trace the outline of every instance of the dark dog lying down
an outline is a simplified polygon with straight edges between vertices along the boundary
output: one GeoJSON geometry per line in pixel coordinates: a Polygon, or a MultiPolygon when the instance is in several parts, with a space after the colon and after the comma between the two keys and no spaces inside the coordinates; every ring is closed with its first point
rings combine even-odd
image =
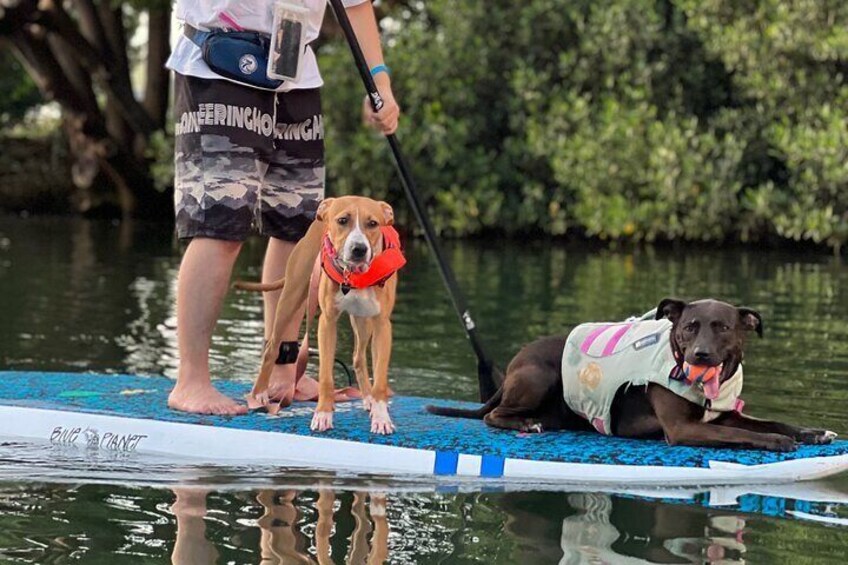
{"type": "Polygon", "coordinates": [[[482,418],[491,426],[528,432],[563,429],[588,430],[629,438],[664,438],[671,445],[734,446],[783,451],[795,450],[796,442],[816,444],[830,443],[837,434],[823,430],[800,428],[777,422],[756,419],[742,414],[742,361],[745,336],[752,330],[762,337],[762,321],[759,312],[714,300],[701,300],[689,303],[669,298],[660,301],[655,320],[631,320],[616,324],[582,324],[566,337],[545,337],[527,345],[511,360],[502,386],[492,398],[477,411],[428,406],[431,413],[448,416],[482,418]]]}

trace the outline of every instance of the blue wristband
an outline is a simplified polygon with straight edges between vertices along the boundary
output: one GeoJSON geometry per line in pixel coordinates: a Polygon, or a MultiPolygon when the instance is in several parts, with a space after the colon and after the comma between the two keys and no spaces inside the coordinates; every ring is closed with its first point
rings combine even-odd
{"type": "Polygon", "coordinates": [[[390,70],[386,65],[382,64],[380,64],[370,69],[370,73],[372,77],[375,76],[381,72],[384,72],[390,76],[391,75],[390,70]]]}

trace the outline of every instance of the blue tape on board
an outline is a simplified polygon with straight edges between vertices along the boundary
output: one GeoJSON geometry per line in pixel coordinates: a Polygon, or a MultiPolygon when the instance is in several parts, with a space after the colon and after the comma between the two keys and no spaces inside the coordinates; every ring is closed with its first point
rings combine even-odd
{"type": "Polygon", "coordinates": [[[807,513],[813,513],[814,510],[812,502],[808,501],[800,500],[795,500],[794,503],[793,508],[795,511],[799,511],[807,513]]]}
{"type": "Polygon", "coordinates": [[[455,452],[436,451],[436,455],[434,467],[434,475],[455,475],[457,470],[458,460],[459,454],[455,452]]]}
{"type": "Polygon", "coordinates": [[[481,463],[480,472],[480,477],[492,477],[497,478],[503,476],[504,468],[505,458],[491,455],[483,455],[481,463]]]}

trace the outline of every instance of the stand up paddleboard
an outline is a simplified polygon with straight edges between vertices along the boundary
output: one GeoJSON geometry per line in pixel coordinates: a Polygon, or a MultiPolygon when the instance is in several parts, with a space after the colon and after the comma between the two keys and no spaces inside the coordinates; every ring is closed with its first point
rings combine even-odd
{"type": "MultiPolygon", "coordinates": [[[[337,404],[333,430],[319,434],[309,431],[314,403],[299,403],[272,416],[262,413],[231,417],[193,415],[168,410],[165,400],[174,382],[168,378],[74,373],[0,372],[0,436],[46,441],[56,445],[124,453],[147,452],[203,462],[225,464],[267,464],[372,474],[452,477],[457,479],[572,483],[601,486],[659,486],[773,484],[822,478],[848,470],[848,440],[821,446],[802,446],[790,453],[735,449],[671,447],[660,441],[628,440],[581,432],[556,432],[525,434],[490,428],[481,421],[440,417],[425,412],[425,405],[443,400],[394,396],[389,407],[398,432],[387,436],[371,435],[368,415],[358,402],[337,404]]],[[[239,399],[250,389],[246,382],[216,382],[223,393],[239,399]]],[[[473,404],[456,402],[447,404],[463,407],[473,404]]]]}

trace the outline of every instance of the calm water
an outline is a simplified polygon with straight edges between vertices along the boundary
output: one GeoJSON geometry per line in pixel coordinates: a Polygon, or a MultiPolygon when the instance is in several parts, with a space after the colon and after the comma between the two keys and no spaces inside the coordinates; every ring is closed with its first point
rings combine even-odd
{"type": "MultiPolygon", "coordinates": [[[[97,460],[46,446],[0,444],[0,560],[34,563],[151,563],[172,560],[177,563],[405,562],[571,563],[747,561],[754,563],[843,561],[848,543],[848,528],[795,518],[776,518],[738,508],[651,501],[637,496],[578,491],[475,492],[423,483],[266,468],[182,468],[151,457],[97,460]]],[[[848,432],[848,265],[825,254],[707,249],[610,251],[558,244],[482,242],[448,246],[449,255],[476,314],[483,336],[502,364],[532,336],[565,332],[580,321],[614,319],[649,310],[662,296],[714,296],[760,309],[765,319],[765,339],[751,342],[746,360],[746,402],[753,414],[848,432]]],[[[0,369],[121,372],[175,375],[176,365],[174,294],[180,251],[167,230],[154,225],[126,225],[65,219],[0,219],[0,369]]],[[[398,393],[468,399],[476,398],[475,363],[423,245],[412,245],[399,292],[391,384],[398,393]]],[[[258,295],[229,294],[213,345],[213,374],[218,378],[251,380],[261,347],[261,305],[258,295]]],[[[237,265],[237,277],[258,278],[263,243],[249,241],[237,265]]],[[[848,497],[848,476],[815,486],[848,497]]],[[[847,506],[824,509],[848,524],[847,506]]],[[[339,351],[350,351],[350,335],[345,331],[339,351]]]]}

